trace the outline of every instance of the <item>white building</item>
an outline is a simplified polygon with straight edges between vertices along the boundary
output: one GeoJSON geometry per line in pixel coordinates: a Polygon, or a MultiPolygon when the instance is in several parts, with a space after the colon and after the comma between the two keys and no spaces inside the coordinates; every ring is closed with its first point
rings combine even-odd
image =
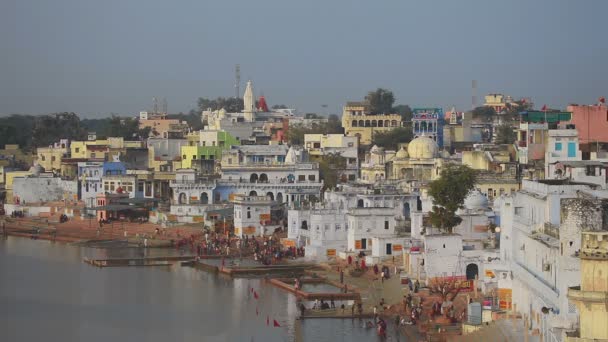
{"type": "Polygon", "coordinates": [[[304,146],[310,156],[311,159],[320,160],[325,156],[332,155],[342,156],[345,160],[345,167],[339,171],[339,177],[341,182],[352,181],[356,180],[358,173],[358,167],[359,163],[358,156],[358,138],[346,136],[342,134],[306,134],[304,146]]]}
{"type": "Polygon", "coordinates": [[[601,199],[608,197],[607,192],[593,189],[598,187],[583,183],[566,180],[523,181],[522,190],[500,201],[501,261],[510,268],[512,280],[512,295],[513,309],[523,314],[528,321],[532,329],[538,329],[545,341],[561,341],[563,332],[575,329],[577,322],[577,312],[575,306],[568,303],[567,294],[568,287],[580,284],[580,262],[575,256],[581,245],[581,229],[603,224],[606,220],[602,217],[597,217],[604,212],[598,209],[596,203],[601,199]]]}
{"type": "Polygon", "coordinates": [[[266,229],[266,227],[270,226],[271,208],[272,201],[267,196],[247,196],[238,194],[234,196],[233,200],[234,206],[234,223],[235,235],[242,237],[245,235],[250,235],[261,236],[271,234],[273,233],[274,229],[266,229]]]}
{"type": "Polygon", "coordinates": [[[410,231],[420,231],[420,227],[413,228],[414,223],[421,224],[421,213],[417,212],[418,194],[406,194],[400,193],[393,189],[373,189],[366,187],[357,187],[345,185],[341,185],[339,191],[327,191],[323,202],[311,206],[295,208],[293,205],[288,212],[288,238],[294,240],[297,246],[304,246],[307,255],[319,258],[344,252],[367,251],[371,256],[370,263],[388,255],[393,255],[393,250],[400,254],[403,249],[402,237],[410,236],[410,231]],[[378,247],[374,248],[374,238],[378,238],[378,247]],[[397,249],[392,247],[398,245],[397,249]]]}

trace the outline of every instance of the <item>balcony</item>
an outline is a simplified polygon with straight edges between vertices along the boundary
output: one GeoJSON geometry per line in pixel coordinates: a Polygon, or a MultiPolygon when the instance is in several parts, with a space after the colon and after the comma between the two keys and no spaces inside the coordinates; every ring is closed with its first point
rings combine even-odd
{"type": "Polygon", "coordinates": [[[568,287],[568,298],[573,301],[576,301],[590,303],[590,302],[597,303],[602,303],[608,306],[608,292],[590,291],[582,291],[580,286],[568,287]]]}

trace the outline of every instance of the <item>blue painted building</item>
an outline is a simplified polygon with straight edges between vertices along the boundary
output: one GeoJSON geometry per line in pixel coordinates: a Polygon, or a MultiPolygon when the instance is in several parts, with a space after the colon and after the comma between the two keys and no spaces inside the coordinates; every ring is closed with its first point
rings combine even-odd
{"type": "Polygon", "coordinates": [[[412,126],[414,138],[424,135],[430,137],[435,140],[440,148],[443,147],[443,137],[444,115],[442,108],[414,108],[412,118],[412,126]]]}

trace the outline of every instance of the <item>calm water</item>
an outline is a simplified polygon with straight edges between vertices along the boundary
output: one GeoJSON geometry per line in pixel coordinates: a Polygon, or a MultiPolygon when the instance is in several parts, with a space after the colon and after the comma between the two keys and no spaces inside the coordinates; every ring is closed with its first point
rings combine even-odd
{"type": "MultiPolygon", "coordinates": [[[[296,336],[305,341],[378,341],[372,330],[363,329],[359,320],[305,320],[296,334],[294,325],[297,314],[295,298],[288,293],[268,285],[257,279],[232,279],[181,266],[163,267],[96,268],[83,263],[82,257],[109,257],[142,256],[142,250],[103,250],[18,238],[0,239],[0,341],[261,341],[293,341],[296,336]],[[261,299],[256,301],[250,293],[249,287],[254,287],[261,299]],[[282,327],[272,327],[273,318],[280,323],[282,327]],[[271,326],[266,326],[267,315],[271,321],[271,326]]],[[[173,251],[150,250],[148,255],[174,253],[173,251]]]]}

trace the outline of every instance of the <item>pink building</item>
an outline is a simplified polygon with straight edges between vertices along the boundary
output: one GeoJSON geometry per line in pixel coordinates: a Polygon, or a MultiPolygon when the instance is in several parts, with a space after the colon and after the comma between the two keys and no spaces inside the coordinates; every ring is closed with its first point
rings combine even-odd
{"type": "Polygon", "coordinates": [[[570,123],[574,124],[579,133],[579,140],[581,144],[586,144],[598,142],[608,142],[608,108],[605,103],[600,101],[597,105],[571,105],[567,107],[567,111],[572,112],[572,119],[570,123]]]}

